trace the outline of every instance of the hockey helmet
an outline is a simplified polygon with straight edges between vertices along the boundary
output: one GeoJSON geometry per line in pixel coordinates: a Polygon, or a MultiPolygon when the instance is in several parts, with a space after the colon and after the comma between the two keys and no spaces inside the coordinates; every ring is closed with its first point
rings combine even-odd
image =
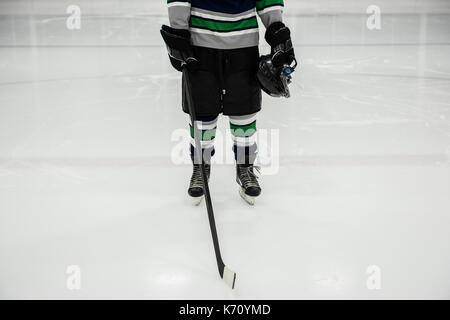
{"type": "Polygon", "coordinates": [[[290,93],[288,85],[290,84],[292,79],[291,74],[295,69],[297,64],[296,60],[294,66],[290,66],[286,65],[281,68],[278,68],[273,65],[272,60],[270,55],[265,55],[260,58],[259,65],[257,73],[257,78],[262,90],[271,96],[276,97],[283,97],[290,98],[290,93]]]}

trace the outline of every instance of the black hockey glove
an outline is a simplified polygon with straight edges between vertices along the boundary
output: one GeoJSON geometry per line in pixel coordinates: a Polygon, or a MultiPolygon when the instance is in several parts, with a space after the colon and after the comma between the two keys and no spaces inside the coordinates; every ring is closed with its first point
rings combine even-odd
{"type": "Polygon", "coordinates": [[[274,67],[280,68],[284,65],[291,65],[295,59],[295,55],[291,39],[290,32],[289,28],[285,26],[282,22],[275,22],[270,25],[267,29],[265,34],[265,38],[267,42],[271,47],[271,56],[274,67]]]}
{"type": "Polygon", "coordinates": [[[182,71],[183,64],[185,64],[189,71],[195,72],[198,68],[198,61],[195,59],[190,41],[191,36],[189,30],[179,29],[175,29],[164,24],[161,29],[161,34],[166,44],[170,60],[173,67],[178,71],[182,71]]]}

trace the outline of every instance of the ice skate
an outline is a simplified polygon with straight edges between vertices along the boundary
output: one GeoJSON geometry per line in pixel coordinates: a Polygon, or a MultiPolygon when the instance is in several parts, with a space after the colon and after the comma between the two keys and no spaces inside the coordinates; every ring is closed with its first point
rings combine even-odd
{"type": "MultiPolygon", "coordinates": [[[[193,171],[190,182],[188,193],[191,198],[191,201],[193,205],[197,206],[201,204],[203,197],[204,199],[204,194],[202,178],[201,171],[201,165],[199,164],[194,164],[193,167],[193,171]]],[[[205,163],[205,168],[207,176],[209,182],[210,172],[210,165],[206,164],[205,163]]]]}
{"type": "Polygon", "coordinates": [[[259,174],[259,168],[252,165],[236,165],[236,180],[239,185],[239,194],[248,204],[253,205],[255,204],[255,199],[260,195],[261,191],[260,186],[258,182],[258,177],[253,170],[256,170],[259,174]]]}

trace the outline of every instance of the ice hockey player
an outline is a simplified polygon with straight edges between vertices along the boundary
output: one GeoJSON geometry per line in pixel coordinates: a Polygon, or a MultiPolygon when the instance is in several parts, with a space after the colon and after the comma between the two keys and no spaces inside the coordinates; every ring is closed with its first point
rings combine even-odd
{"type": "MultiPolygon", "coordinates": [[[[254,199],[262,193],[254,164],[257,153],[256,134],[256,124],[257,114],[261,109],[261,87],[256,76],[259,66],[260,57],[258,48],[259,36],[257,14],[266,28],[265,39],[271,47],[270,61],[276,69],[286,65],[290,65],[295,59],[289,30],[282,20],[284,0],[167,0],[170,26],[163,26],[161,32],[168,47],[185,53],[186,61],[181,61],[170,55],[170,61],[175,69],[182,72],[182,64],[186,62],[191,86],[191,93],[194,104],[201,141],[202,149],[208,180],[211,172],[211,158],[214,154],[214,141],[218,117],[221,113],[228,116],[234,145],[233,149],[236,162],[236,180],[240,187],[240,194],[249,204],[254,204],[254,199]]],[[[193,171],[188,192],[196,204],[200,203],[203,193],[200,165],[194,161],[195,148],[193,126],[190,122],[191,144],[191,156],[193,164],[193,171]]],[[[188,113],[186,93],[183,89],[183,111],[188,113]]]]}

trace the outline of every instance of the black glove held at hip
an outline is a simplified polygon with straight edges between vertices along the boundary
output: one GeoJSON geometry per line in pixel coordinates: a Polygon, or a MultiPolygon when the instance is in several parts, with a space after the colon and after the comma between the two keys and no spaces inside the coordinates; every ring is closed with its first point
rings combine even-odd
{"type": "Polygon", "coordinates": [[[187,64],[186,65],[189,71],[196,71],[198,68],[198,61],[195,59],[190,41],[191,36],[189,30],[181,29],[177,29],[164,25],[163,25],[161,30],[161,34],[166,44],[172,66],[178,71],[182,71],[183,64],[187,64]]]}
{"type": "Polygon", "coordinates": [[[281,67],[284,65],[291,65],[295,59],[295,55],[291,39],[290,32],[289,28],[285,26],[283,22],[275,22],[270,25],[267,29],[265,34],[265,38],[267,42],[271,47],[271,55],[273,64],[277,67],[281,67]]]}

